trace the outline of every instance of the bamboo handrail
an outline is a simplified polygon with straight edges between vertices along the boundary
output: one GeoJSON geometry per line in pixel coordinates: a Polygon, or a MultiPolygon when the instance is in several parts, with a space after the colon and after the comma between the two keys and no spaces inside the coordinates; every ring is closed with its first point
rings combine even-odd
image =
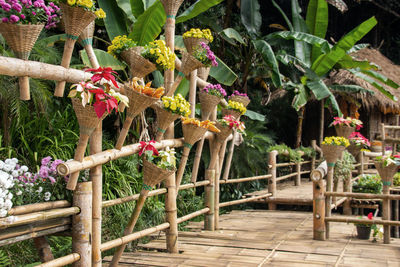
{"type": "Polygon", "coordinates": [[[248,198],[236,200],[225,202],[219,204],[219,207],[224,207],[234,205],[240,204],[253,201],[256,200],[270,197],[271,195],[272,197],[272,193],[268,193],[258,196],[248,198]]]}
{"type": "MultiPolygon", "coordinates": [[[[103,201],[102,204],[102,208],[104,208],[114,206],[119,204],[123,204],[128,202],[135,201],[139,199],[140,194],[133,194],[135,195],[119,198],[111,200],[103,201]]],[[[148,196],[152,196],[165,194],[167,191],[168,190],[164,188],[160,188],[160,189],[153,190],[149,192],[148,196]]]]}
{"type": "Polygon", "coordinates": [[[266,175],[256,176],[243,178],[233,179],[224,180],[220,180],[220,184],[223,184],[238,183],[250,181],[264,179],[268,179],[272,177],[271,173],[266,175]]]}
{"type": "Polygon", "coordinates": [[[400,200],[400,195],[392,195],[380,194],[360,193],[340,192],[325,192],[325,195],[328,196],[345,197],[349,197],[359,199],[385,199],[396,200],[400,200]]]}
{"type": "Polygon", "coordinates": [[[370,220],[368,219],[358,219],[353,217],[339,216],[336,216],[332,217],[325,217],[325,221],[332,222],[342,222],[349,223],[368,224],[377,224],[395,226],[400,226],[400,221],[383,220],[375,219],[370,220]]]}
{"type": "Polygon", "coordinates": [[[206,186],[210,184],[210,181],[206,180],[202,181],[201,181],[194,183],[190,183],[184,184],[179,186],[179,190],[184,190],[193,188],[197,187],[206,186]]]}
{"type": "Polygon", "coordinates": [[[334,209],[338,207],[344,203],[347,199],[345,196],[344,198],[340,198],[342,199],[336,201],[336,203],[332,203],[331,208],[332,209],[334,209]]]}
{"type": "Polygon", "coordinates": [[[69,207],[72,205],[66,200],[58,200],[60,201],[55,201],[38,203],[25,205],[21,206],[17,206],[9,210],[7,214],[9,216],[16,215],[20,215],[35,212],[59,208],[69,207]]]}
{"type": "Polygon", "coordinates": [[[286,175],[278,177],[276,179],[277,182],[283,180],[297,175],[297,173],[296,172],[286,175]]]}
{"type": "Polygon", "coordinates": [[[115,247],[120,246],[124,244],[126,244],[135,240],[151,234],[156,232],[165,230],[165,229],[169,228],[170,224],[167,222],[157,226],[133,233],[113,240],[106,242],[101,245],[101,252],[106,251],[115,247]]]}
{"type": "Polygon", "coordinates": [[[207,207],[197,211],[181,217],[176,219],[178,224],[186,221],[201,215],[206,213],[210,211],[210,208],[207,207]]]}
{"type": "Polygon", "coordinates": [[[71,207],[69,208],[59,209],[55,209],[51,210],[38,212],[27,214],[8,217],[0,219],[0,229],[4,229],[15,226],[31,223],[33,222],[47,220],[56,218],[65,217],[77,214],[81,211],[78,207],[71,207]]]}
{"type": "Polygon", "coordinates": [[[290,166],[294,166],[298,163],[292,162],[287,162],[285,163],[278,163],[277,162],[276,167],[285,167],[290,166]]]}
{"type": "Polygon", "coordinates": [[[53,267],[64,266],[70,264],[71,264],[80,260],[80,255],[77,253],[73,253],[68,255],[67,255],[53,260],[48,262],[37,265],[37,267],[53,267]]]}

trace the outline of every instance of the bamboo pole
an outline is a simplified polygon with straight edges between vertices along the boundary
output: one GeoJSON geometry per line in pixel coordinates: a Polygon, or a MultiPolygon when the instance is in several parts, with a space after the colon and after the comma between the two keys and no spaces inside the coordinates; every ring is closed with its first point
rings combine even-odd
{"type": "MultiPolygon", "coordinates": [[[[326,181],[326,192],[332,192],[333,190],[333,182],[334,166],[329,166],[328,164],[328,169],[326,181]]],[[[326,194],[325,209],[325,213],[327,217],[330,217],[331,215],[331,210],[332,198],[331,196],[326,194]]],[[[329,222],[325,220],[326,238],[327,239],[329,239],[330,235],[330,227],[329,222]]]]}
{"type": "MultiPolygon", "coordinates": [[[[278,152],[275,150],[274,150],[269,153],[269,163],[267,163],[271,166],[269,170],[269,175],[270,173],[271,177],[268,182],[268,190],[272,195],[272,197],[276,197],[276,185],[277,173],[276,164],[278,152]]],[[[268,203],[268,209],[271,210],[275,210],[276,208],[276,204],[274,203],[268,203]]]]}
{"type": "Polygon", "coordinates": [[[194,183],[190,183],[182,185],[179,186],[179,190],[183,190],[197,187],[203,186],[207,186],[210,182],[207,180],[203,180],[205,181],[202,181],[194,183]]]}
{"type": "Polygon", "coordinates": [[[264,179],[268,179],[272,178],[272,174],[266,174],[268,175],[263,175],[250,177],[240,178],[234,179],[222,180],[221,179],[220,184],[225,184],[238,183],[252,181],[264,179]]]}
{"type": "Polygon", "coordinates": [[[204,220],[204,228],[205,230],[214,231],[215,229],[215,223],[214,225],[215,220],[214,216],[215,208],[215,204],[214,200],[215,194],[214,189],[215,191],[215,170],[207,170],[206,173],[206,177],[205,177],[209,182],[205,189],[205,206],[209,208],[209,212],[205,215],[204,220]]]}
{"type": "MultiPolygon", "coordinates": [[[[311,172],[315,169],[316,165],[316,156],[312,156],[310,168],[311,170],[311,172]]],[[[316,140],[311,140],[311,147],[315,149],[317,145],[316,142],[316,140]]]]}
{"type": "Polygon", "coordinates": [[[363,224],[378,224],[386,226],[400,226],[400,222],[398,221],[385,220],[373,219],[372,220],[368,219],[359,219],[352,217],[339,216],[335,216],[333,217],[327,217],[326,216],[325,221],[332,222],[354,223],[363,224]]]}
{"type": "Polygon", "coordinates": [[[236,137],[238,134],[239,133],[235,132],[233,133],[233,137],[228,150],[228,156],[227,158],[225,167],[223,175],[223,180],[227,180],[229,176],[231,166],[233,155],[235,145],[235,141],[236,137]]]}
{"type": "Polygon", "coordinates": [[[185,146],[183,149],[183,153],[182,154],[180,163],[176,176],[176,184],[177,188],[176,192],[178,195],[180,185],[184,174],[185,169],[188,159],[190,151],[190,148],[189,148],[185,146]]]}
{"type": "Polygon", "coordinates": [[[80,256],[80,260],[72,265],[76,267],[81,267],[91,266],[92,260],[92,242],[91,238],[92,234],[92,182],[84,182],[78,184],[73,197],[73,205],[80,208],[80,213],[72,217],[72,249],[74,253],[78,253],[80,256]]]}
{"type": "Polygon", "coordinates": [[[177,222],[178,224],[184,222],[201,215],[209,212],[210,209],[207,207],[205,208],[204,208],[189,214],[181,217],[177,219],[177,222]]]}
{"type": "Polygon", "coordinates": [[[6,229],[12,227],[31,223],[41,221],[47,220],[74,215],[80,212],[80,209],[77,207],[71,207],[69,208],[60,209],[56,209],[45,211],[43,211],[27,214],[10,217],[2,218],[0,220],[0,229],[6,229]]]}
{"type": "Polygon", "coordinates": [[[361,193],[360,193],[340,192],[326,192],[325,195],[327,196],[346,197],[351,197],[357,199],[381,199],[396,200],[400,200],[400,195],[382,194],[361,193]]]}
{"type": "Polygon", "coordinates": [[[61,257],[51,261],[38,265],[36,266],[39,267],[55,267],[68,265],[80,260],[80,255],[77,253],[73,253],[66,256],[61,257]]]}
{"type": "Polygon", "coordinates": [[[178,236],[177,219],[176,192],[175,176],[171,175],[170,177],[166,179],[165,184],[168,191],[166,195],[165,203],[166,221],[170,226],[166,232],[166,241],[167,249],[169,253],[178,253],[178,236]]]}
{"type": "MultiPolygon", "coordinates": [[[[124,231],[123,236],[127,236],[131,234],[132,233],[140,214],[143,207],[149,191],[145,189],[142,189],[140,193],[140,197],[136,203],[134,210],[128,223],[124,231]]],[[[114,254],[109,266],[114,267],[118,266],[118,263],[126,247],[127,243],[125,243],[117,248],[116,252],[114,254]]]]}
{"type": "Polygon", "coordinates": [[[223,207],[240,204],[254,201],[260,199],[262,199],[267,198],[273,194],[270,193],[266,193],[261,195],[248,198],[236,200],[225,202],[219,204],[219,207],[223,207]]]}
{"type": "Polygon", "coordinates": [[[41,262],[47,262],[55,259],[53,255],[49,244],[45,236],[40,236],[42,237],[37,237],[33,239],[34,243],[35,246],[38,252],[41,262]]]}
{"type": "Polygon", "coordinates": [[[300,186],[301,184],[301,163],[297,162],[299,163],[296,163],[296,171],[295,186],[300,186]]]}
{"type": "MultiPolygon", "coordinates": [[[[102,203],[102,208],[105,208],[117,205],[122,204],[129,202],[138,200],[140,196],[140,194],[136,194],[134,195],[116,199],[104,201],[102,203]]],[[[148,196],[153,196],[165,194],[168,191],[164,188],[160,188],[160,189],[153,190],[149,192],[148,196]]]]}
{"type": "Polygon", "coordinates": [[[68,201],[64,200],[58,200],[60,201],[55,201],[38,203],[25,205],[21,206],[17,206],[9,210],[7,214],[9,216],[16,215],[20,215],[34,212],[41,211],[58,208],[70,207],[71,205],[68,201]]]}
{"type": "MultiPolygon", "coordinates": [[[[102,212],[102,165],[91,166],[90,176],[92,183],[92,254],[91,252],[92,260],[92,266],[101,266],[102,262],[101,251],[100,249],[101,243],[102,212]]],[[[95,155],[102,152],[102,123],[101,121],[93,133],[90,140],[90,154],[95,155]]]]}
{"type": "Polygon", "coordinates": [[[219,181],[217,170],[219,169],[219,161],[218,156],[219,158],[218,152],[214,152],[213,154],[216,154],[216,163],[214,168],[211,168],[215,170],[216,170],[215,174],[215,178],[214,185],[215,183],[214,190],[214,224],[215,230],[218,230],[219,228],[219,215],[220,191],[220,179],[219,181]]]}
{"type": "MultiPolygon", "coordinates": [[[[382,200],[382,219],[385,220],[390,220],[390,199],[386,198],[382,200]]],[[[383,238],[384,244],[390,244],[390,226],[388,225],[384,225],[384,231],[383,238]]],[[[383,185],[382,194],[387,195],[391,194],[390,193],[390,186],[385,183],[383,183],[383,185]]],[[[382,179],[384,179],[383,176],[382,179]]],[[[400,221],[399,224],[400,226],[400,221]]]]}
{"type": "MultiPolygon", "coordinates": [[[[347,178],[348,179],[344,179],[343,183],[343,191],[346,192],[352,192],[352,174],[351,172],[347,178]]],[[[346,198],[346,201],[344,202],[343,209],[343,213],[346,215],[352,215],[351,200],[352,199],[346,198]]]]}
{"type": "Polygon", "coordinates": [[[324,183],[322,179],[320,179],[316,181],[313,181],[313,239],[316,240],[325,240],[326,229],[325,228],[325,206],[324,183]]]}
{"type": "MultiPolygon", "coordinates": [[[[220,180],[221,175],[224,161],[225,155],[227,144],[227,140],[225,140],[219,152],[219,166],[217,175],[217,179],[220,180]]],[[[232,137],[234,134],[233,132],[232,137]]],[[[233,143],[233,138],[232,141],[233,143]]]]}
{"type": "Polygon", "coordinates": [[[189,101],[191,109],[191,113],[189,117],[192,118],[196,117],[195,116],[196,102],[196,88],[197,82],[196,84],[197,76],[197,70],[193,70],[190,75],[189,92],[189,101]]]}

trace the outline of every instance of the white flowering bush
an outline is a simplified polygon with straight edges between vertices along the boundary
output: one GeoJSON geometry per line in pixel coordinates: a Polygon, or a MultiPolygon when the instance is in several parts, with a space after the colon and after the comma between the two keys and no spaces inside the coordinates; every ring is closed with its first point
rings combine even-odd
{"type": "Polygon", "coordinates": [[[27,166],[20,166],[16,158],[0,160],[0,217],[5,217],[10,209],[14,206],[64,199],[71,200],[71,193],[64,189],[68,178],[59,176],[56,171],[57,165],[64,161],[58,159],[54,160],[50,157],[42,158],[41,165],[36,173],[30,172],[27,166]]]}

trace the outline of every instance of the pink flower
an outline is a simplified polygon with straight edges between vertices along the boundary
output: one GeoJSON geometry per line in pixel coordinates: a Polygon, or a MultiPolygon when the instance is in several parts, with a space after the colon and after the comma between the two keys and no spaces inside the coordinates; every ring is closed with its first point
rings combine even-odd
{"type": "Polygon", "coordinates": [[[25,19],[27,17],[23,14],[21,14],[20,17],[21,19],[25,19]]]}
{"type": "Polygon", "coordinates": [[[5,17],[3,17],[2,20],[3,23],[8,23],[9,21],[9,19],[5,17]]]}
{"type": "Polygon", "coordinates": [[[368,219],[372,220],[373,218],[373,213],[371,212],[367,215],[368,219]]]}
{"type": "Polygon", "coordinates": [[[11,15],[10,17],[10,21],[14,23],[18,22],[20,19],[19,17],[15,15],[11,15]]]}
{"type": "Polygon", "coordinates": [[[53,157],[49,156],[44,158],[41,160],[41,165],[48,165],[49,163],[52,159],[52,158],[53,157]]]}

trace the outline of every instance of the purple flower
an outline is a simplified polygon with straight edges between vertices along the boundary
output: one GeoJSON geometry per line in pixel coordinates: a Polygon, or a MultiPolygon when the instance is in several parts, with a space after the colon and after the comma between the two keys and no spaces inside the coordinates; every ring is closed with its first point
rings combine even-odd
{"type": "Polygon", "coordinates": [[[13,6],[11,7],[19,13],[21,12],[22,8],[22,6],[18,3],[14,3],[11,5],[13,6]]]}
{"type": "Polygon", "coordinates": [[[51,184],[53,184],[57,181],[56,180],[54,177],[48,176],[49,181],[50,179],[51,184]]]}
{"type": "Polygon", "coordinates": [[[48,165],[52,159],[52,158],[53,157],[49,156],[47,157],[46,157],[41,160],[41,164],[44,165],[48,165]]]}
{"type": "Polygon", "coordinates": [[[27,17],[23,14],[21,14],[20,17],[21,19],[25,19],[27,17]]]}
{"type": "Polygon", "coordinates": [[[3,23],[8,23],[9,21],[9,19],[5,17],[3,17],[2,20],[3,23]]]}
{"type": "Polygon", "coordinates": [[[9,12],[11,9],[11,5],[7,3],[5,3],[1,6],[4,11],[9,12]]]}
{"type": "Polygon", "coordinates": [[[36,15],[36,12],[32,11],[32,14],[35,15],[36,15]]]}
{"type": "Polygon", "coordinates": [[[10,21],[14,23],[18,22],[20,19],[19,17],[15,15],[11,15],[10,17],[10,21]]]}
{"type": "Polygon", "coordinates": [[[49,176],[49,168],[46,166],[41,166],[39,172],[39,176],[42,178],[48,178],[49,176]]]}

